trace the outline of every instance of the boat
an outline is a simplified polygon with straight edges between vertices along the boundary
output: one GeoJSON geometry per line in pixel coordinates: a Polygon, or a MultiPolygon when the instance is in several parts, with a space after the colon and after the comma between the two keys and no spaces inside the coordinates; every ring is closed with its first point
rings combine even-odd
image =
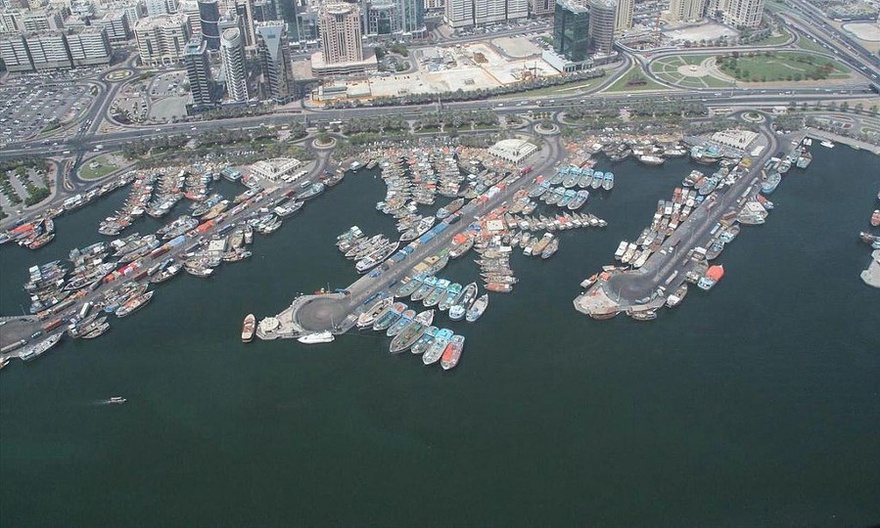
{"type": "Polygon", "coordinates": [[[574,199],[573,199],[568,203],[567,208],[573,211],[579,209],[588,201],[589,197],[589,191],[584,189],[578,191],[574,199]]]}
{"type": "Polygon", "coordinates": [[[465,200],[464,198],[457,198],[445,206],[437,210],[436,217],[438,220],[442,220],[461,209],[464,204],[465,200]]]}
{"type": "Polygon", "coordinates": [[[19,356],[25,362],[31,361],[35,359],[57,344],[60,340],[63,334],[61,333],[56,333],[47,338],[40,341],[26,348],[19,356]]]}
{"type": "Polygon", "coordinates": [[[441,299],[445,297],[447,290],[451,283],[451,281],[447,279],[440,279],[430,294],[423,299],[423,305],[426,307],[431,307],[437,305],[441,299]]]}
{"type": "Polygon", "coordinates": [[[311,344],[328,343],[334,341],[335,337],[330,331],[321,331],[323,332],[318,332],[306,334],[299,337],[297,341],[304,344],[311,344]]]}
{"type": "Polygon", "coordinates": [[[408,309],[402,313],[401,317],[390,326],[386,331],[386,336],[393,337],[397,335],[407,326],[411,323],[416,316],[416,311],[412,309],[408,309]]]}
{"type": "Polygon", "coordinates": [[[326,187],[322,182],[316,182],[311,185],[302,192],[297,195],[296,198],[301,201],[302,201],[316,197],[324,191],[326,187]]]}
{"type": "Polygon", "coordinates": [[[681,303],[688,291],[688,286],[687,282],[683,282],[675,291],[667,297],[666,304],[667,307],[672,308],[677,306],[681,303]]]}
{"type": "Polygon", "coordinates": [[[422,284],[411,296],[411,301],[417,302],[422,300],[433,290],[436,285],[438,280],[436,276],[429,276],[422,280],[422,284]]]}
{"type": "Polygon", "coordinates": [[[154,295],[155,291],[149,291],[138,295],[121,306],[115,311],[115,315],[120,318],[123,318],[140,309],[148,303],[154,295]]]}
{"type": "Polygon", "coordinates": [[[422,312],[398,334],[394,337],[389,346],[390,353],[394,354],[399,353],[411,347],[423,334],[433,321],[434,315],[434,310],[427,310],[422,312]]]}
{"type": "Polygon", "coordinates": [[[767,176],[761,184],[761,193],[767,195],[771,194],[777,187],[781,181],[782,177],[778,172],[774,171],[767,176]]]}
{"type": "Polygon", "coordinates": [[[614,186],[615,179],[614,178],[614,174],[611,172],[606,172],[602,184],[602,190],[612,190],[614,186]]]}
{"type": "Polygon", "coordinates": [[[441,365],[444,370],[449,370],[453,368],[458,364],[463,348],[465,340],[465,337],[461,335],[454,335],[450,342],[445,349],[441,358],[441,365]]]}
{"type": "Polygon", "coordinates": [[[465,315],[467,311],[471,306],[478,293],[478,288],[476,282],[472,282],[466,286],[458,300],[449,310],[449,317],[454,321],[461,320],[465,315]]]}
{"type": "Polygon", "coordinates": [[[453,237],[453,244],[449,252],[449,256],[452,260],[458,258],[468,252],[473,247],[474,241],[474,237],[461,233],[453,237]]]}
{"type": "Polygon", "coordinates": [[[455,335],[453,331],[447,328],[439,330],[431,343],[424,352],[422,358],[424,364],[429,365],[435,363],[440,359],[453,336],[455,335]]]}
{"type": "Polygon", "coordinates": [[[559,246],[559,238],[553,238],[541,252],[541,259],[547,259],[551,257],[558,250],[559,246]]]}
{"type": "Polygon", "coordinates": [[[724,275],[724,270],[723,265],[718,265],[716,266],[710,266],[704,275],[698,280],[697,285],[701,290],[707,291],[713,288],[724,275]]]}
{"type": "Polygon", "coordinates": [[[396,302],[384,309],[376,319],[372,327],[374,331],[382,331],[387,329],[396,321],[400,318],[402,313],[406,310],[406,305],[402,302],[396,302]]]}
{"type": "Polygon", "coordinates": [[[594,171],[593,176],[591,183],[591,188],[595,190],[601,188],[604,182],[604,172],[600,171],[594,171]]]}
{"type": "Polygon", "coordinates": [[[439,330],[437,326],[428,326],[419,338],[410,348],[411,352],[417,355],[425,352],[433,341],[439,330]]]}
{"type": "Polygon", "coordinates": [[[422,219],[419,223],[402,234],[400,238],[400,242],[406,242],[414,240],[426,233],[432,228],[436,220],[435,216],[430,216],[422,219]]]}
{"type": "Polygon", "coordinates": [[[723,157],[723,156],[718,148],[712,145],[704,144],[696,145],[691,148],[690,155],[693,160],[702,164],[711,164],[720,161],[723,157]]]}
{"type": "Polygon", "coordinates": [[[878,210],[874,210],[870,219],[870,224],[875,227],[880,226],[880,209],[876,209],[878,210]]]}
{"type": "Polygon", "coordinates": [[[407,277],[400,281],[400,285],[397,289],[394,294],[395,297],[407,297],[413,294],[422,284],[422,280],[421,276],[411,277],[407,277]]]}
{"type": "Polygon", "coordinates": [[[356,270],[361,274],[365,273],[382,262],[398,249],[400,242],[395,241],[394,243],[387,244],[356,263],[356,270]]]}
{"type": "Polygon", "coordinates": [[[633,319],[639,321],[648,321],[653,320],[657,318],[657,313],[655,309],[646,309],[648,310],[628,311],[627,314],[633,319]]]}
{"type": "Polygon", "coordinates": [[[649,154],[638,155],[637,159],[642,163],[649,166],[657,166],[661,165],[665,162],[665,158],[655,155],[649,154]]]}
{"type": "Polygon", "coordinates": [[[472,323],[479,319],[488,307],[489,298],[488,293],[485,293],[477,299],[466,312],[465,318],[467,322],[472,323]]]}
{"type": "Polygon", "coordinates": [[[123,404],[127,402],[127,398],[117,396],[113,396],[108,399],[107,402],[111,404],[123,404]]]}
{"type": "Polygon", "coordinates": [[[715,239],[706,251],[705,256],[706,260],[713,260],[719,256],[725,247],[725,243],[719,239],[715,239]]]}
{"type": "Polygon", "coordinates": [[[85,339],[92,339],[96,338],[105,333],[110,328],[110,324],[106,322],[106,318],[101,318],[103,321],[83,331],[78,337],[85,339]]]}
{"type": "Polygon", "coordinates": [[[732,242],[739,234],[741,229],[739,224],[734,223],[719,233],[719,239],[726,244],[732,242]]]}
{"type": "Polygon", "coordinates": [[[286,218],[302,208],[304,202],[300,201],[292,200],[287,203],[276,206],[273,211],[276,215],[282,218],[286,218]]]}
{"type": "Polygon", "coordinates": [[[358,316],[357,323],[358,328],[364,328],[371,327],[379,315],[385,311],[393,302],[393,297],[387,296],[389,297],[384,297],[378,300],[365,311],[358,316]]]}
{"type": "Polygon", "coordinates": [[[241,334],[241,338],[242,342],[247,343],[253,341],[256,320],[254,314],[248,314],[244,319],[241,334]]]}
{"type": "Polygon", "coordinates": [[[812,160],[812,154],[807,150],[803,150],[797,158],[795,162],[796,167],[800,169],[806,169],[811,164],[812,160]]]}
{"type": "Polygon", "coordinates": [[[178,273],[183,269],[183,265],[177,262],[175,262],[157,272],[150,280],[151,283],[160,283],[168,280],[174,276],[178,273]]]}
{"type": "Polygon", "coordinates": [[[440,311],[446,311],[452,306],[459,297],[464,287],[459,283],[452,283],[446,288],[446,292],[442,297],[437,306],[440,311]]]}

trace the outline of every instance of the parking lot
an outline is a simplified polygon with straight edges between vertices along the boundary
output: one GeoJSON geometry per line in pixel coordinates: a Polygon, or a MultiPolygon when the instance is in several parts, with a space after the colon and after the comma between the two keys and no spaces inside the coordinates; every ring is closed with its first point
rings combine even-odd
{"type": "Polygon", "coordinates": [[[0,147],[33,137],[48,127],[61,125],[74,118],[89,105],[91,98],[90,87],[55,81],[54,76],[29,76],[9,77],[0,87],[0,147]]]}

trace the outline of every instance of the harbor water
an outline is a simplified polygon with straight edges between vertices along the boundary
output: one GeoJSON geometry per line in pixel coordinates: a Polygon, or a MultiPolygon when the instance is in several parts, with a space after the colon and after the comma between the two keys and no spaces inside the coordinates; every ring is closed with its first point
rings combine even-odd
{"type": "MultiPolygon", "coordinates": [[[[880,167],[877,156],[840,146],[813,149],[814,160],[808,171],[792,170],[771,198],[777,204],[764,226],[747,226],[719,257],[727,276],[709,293],[693,289],[679,308],[661,311],[656,322],[593,321],[572,309],[580,281],[611,260],[620,239],[634,240],[649,223],[658,199],[668,199],[683,176],[698,165],[673,159],[661,168],[646,168],[631,162],[596,167],[616,173],[614,191],[595,191],[585,209],[609,221],[608,228],[562,232],[560,251],[548,261],[516,255],[511,263],[520,281],[510,295],[491,294],[489,308],[477,324],[439,322],[468,337],[460,365],[450,373],[410,355],[389,356],[386,336],[350,333],[329,344],[307,346],[291,341],[240,343],[241,319],[251,311],[261,318],[282,311],[298,293],[346,286],[358,276],[333,245],[336,236],[355,223],[366,233],[394,234],[394,221],[374,211],[385,190],[377,171],[351,175],[288,219],[276,234],[255,237],[251,259],[221,266],[209,280],[182,275],[157,287],[153,302],[94,341],[69,340],[28,365],[15,361],[0,373],[0,526],[370,526],[467,525],[865,526],[880,521],[880,295],[858,278],[870,259],[870,248],[857,240],[876,204],[880,167]],[[128,398],[124,406],[105,403],[111,395],[128,398]]],[[[56,219],[57,239],[36,253],[7,245],[0,249],[0,314],[15,315],[30,304],[22,287],[30,265],[65,257],[71,248],[98,241],[97,223],[125,201],[123,189],[79,211],[56,219]]],[[[479,277],[472,252],[442,273],[464,284],[479,277]]],[[[146,233],[160,224],[143,220],[131,229],[146,233]]],[[[230,197],[243,190],[224,181],[219,191],[230,197]]]]}

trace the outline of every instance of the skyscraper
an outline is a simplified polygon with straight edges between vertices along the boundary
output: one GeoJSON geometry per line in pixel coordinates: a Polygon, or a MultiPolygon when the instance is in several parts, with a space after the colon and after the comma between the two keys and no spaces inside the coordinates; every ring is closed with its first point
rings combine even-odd
{"type": "Polygon", "coordinates": [[[617,9],[617,0],[590,0],[589,40],[590,44],[590,53],[609,54],[613,51],[614,35],[614,31],[616,23],[617,9]]]}
{"type": "Polygon", "coordinates": [[[615,28],[616,32],[622,32],[631,28],[633,24],[633,0],[618,0],[615,28]]]}
{"type": "Polygon", "coordinates": [[[229,28],[222,33],[220,41],[220,50],[222,63],[225,73],[225,79],[228,98],[232,101],[238,102],[247,101],[249,97],[247,83],[244,47],[240,29],[236,28],[229,28]]]}
{"type": "Polygon", "coordinates": [[[554,14],[555,10],[555,0],[529,0],[529,5],[531,14],[537,17],[554,14]]]}
{"type": "Polygon", "coordinates": [[[204,39],[191,41],[185,46],[183,54],[183,59],[186,70],[191,92],[193,97],[193,105],[198,106],[210,105],[214,102],[213,95],[213,83],[207,51],[207,45],[204,39]]]}
{"type": "Polygon", "coordinates": [[[573,62],[580,62],[588,59],[590,12],[586,7],[570,0],[556,0],[553,35],[554,48],[555,52],[573,62]]]}
{"type": "Polygon", "coordinates": [[[288,43],[286,38],[285,23],[278,21],[258,24],[255,29],[257,41],[257,52],[259,56],[265,93],[268,97],[281,104],[289,102],[294,97],[288,43]]]}
{"type": "Polygon", "coordinates": [[[454,28],[467,27],[522,19],[528,17],[529,7],[529,0],[447,0],[445,11],[445,21],[449,26],[454,28]]]}
{"type": "Polygon", "coordinates": [[[403,34],[410,35],[422,35],[426,30],[424,18],[424,0],[394,0],[400,20],[400,30],[403,34]]]}
{"type": "Polygon", "coordinates": [[[364,60],[361,38],[361,29],[359,9],[355,4],[339,3],[326,5],[321,15],[320,22],[321,35],[323,47],[324,64],[334,64],[352,62],[360,62],[364,60]]]}
{"type": "Polygon", "coordinates": [[[761,20],[764,8],[764,0],[728,0],[728,4],[724,12],[724,22],[730,25],[740,27],[753,28],[760,25],[761,20]]]}
{"type": "Polygon", "coordinates": [[[185,17],[180,14],[141,18],[135,26],[135,34],[138,50],[142,64],[149,66],[154,66],[171,64],[179,61],[184,47],[190,39],[189,26],[185,17]]]}
{"type": "Polygon", "coordinates": [[[700,20],[703,16],[707,1],[705,0],[670,0],[668,20],[671,22],[700,20]]]}
{"type": "Polygon", "coordinates": [[[205,41],[208,49],[213,50],[219,49],[220,42],[220,37],[218,24],[220,16],[219,7],[217,0],[198,0],[199,19],[202,37],[205,41]]]}

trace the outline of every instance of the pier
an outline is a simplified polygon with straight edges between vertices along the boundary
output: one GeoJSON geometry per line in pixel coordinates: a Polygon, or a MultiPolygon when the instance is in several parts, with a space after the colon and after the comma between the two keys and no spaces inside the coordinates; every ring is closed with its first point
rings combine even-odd
{"type": "Polygon", "coordinates": [[[652,254],[641,268],[635,271],[611,270],[601,274],[597,282],[574,299],[573,303],[576,310],[597,319],[608,319],[622,312],[632,315],[651,311],[663,306],[668,293],[673,291],[684,282],[687,272],[706,264],[700,260],[692,259],[689,252],[707,241],[710,232],[724,216],[740,210],[744,202],[758,192],[764,163],[779,150],[779,141],[772,132],[764,131],[757,141],[762,148],[760,155],[753,157],[749,171],[738,178],[735,183],[722,194],[714,192],[668,237],[659,250],[652,254]]]}
{"type": "Polygon", "coordinates": [[[294,338],[306,333],[325,331],[342,334],[352,326],[345,323],[347,317],[356,312],[372,296],[391,287],[408,274],[414,266],[448,246],[455,235],[465,231],[473,217],[479,217],[509,200],[515,193],[533,182],[534,176],[551,171],[557,163],[564,159],[566,153],[557,137],[543,137],[544,146],[521,163],[534,166],[533,171],[529,175],[512,174],[505,179],[506,188],[484,202],[470,201],[476,208],[467,210],[470,217],[464,217],[427,243],[420,246],[403,260],[375,276],[371,273],[367,273],[339,293],[300,296],[293,301],[291,305],[276,316],[264,319],[258,324],[257,336],[263,339],[294,338]]]}

